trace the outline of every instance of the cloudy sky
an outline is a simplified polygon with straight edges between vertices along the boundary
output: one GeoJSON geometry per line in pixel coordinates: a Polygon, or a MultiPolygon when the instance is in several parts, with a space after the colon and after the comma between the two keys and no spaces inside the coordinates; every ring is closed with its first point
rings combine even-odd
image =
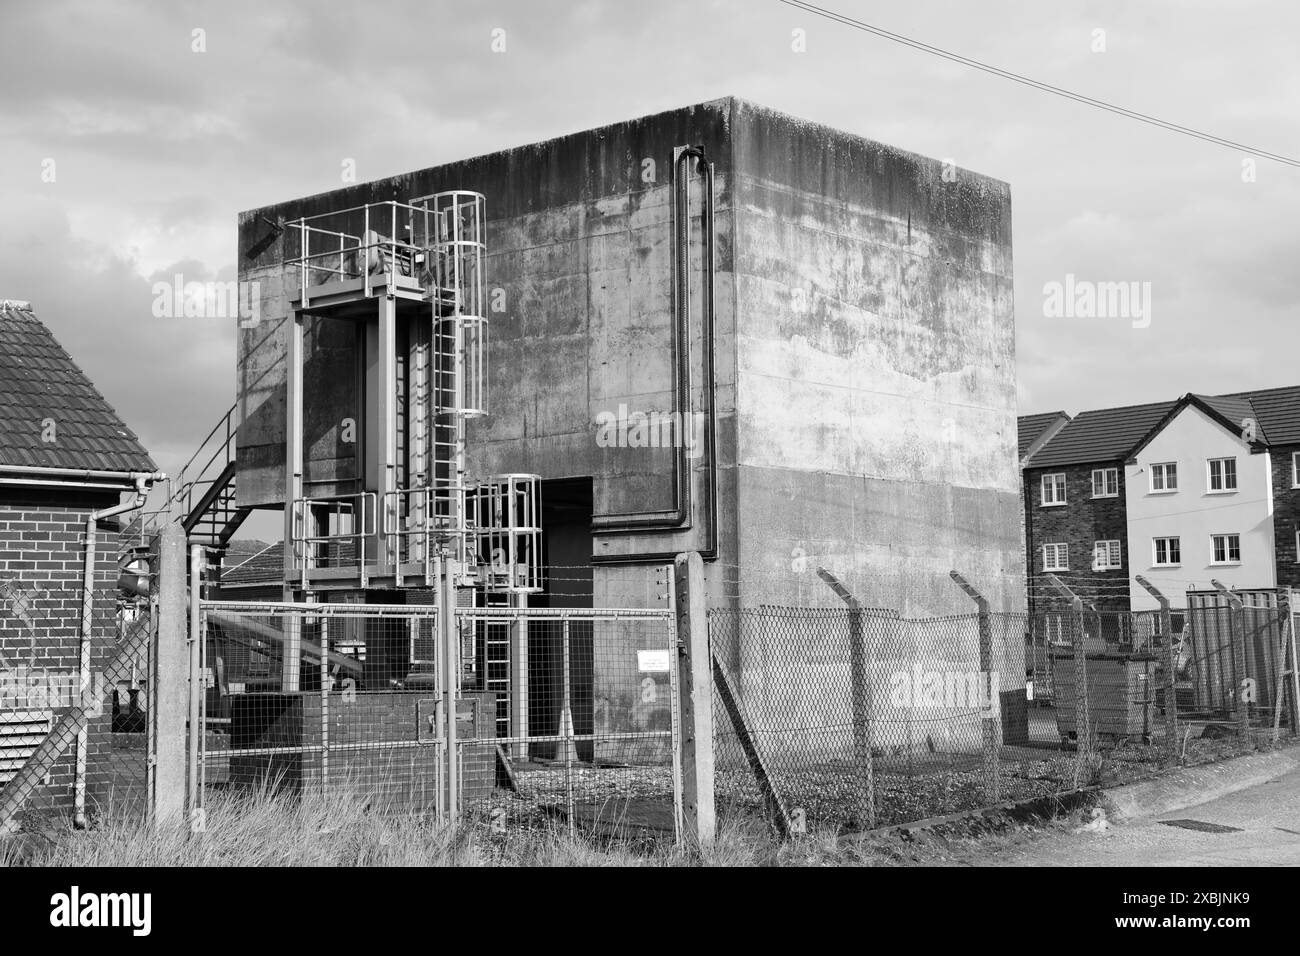
{"type": "MultiPolygon", "coordinates": [[[[825,20],[773,0],[724,0],[299,3],[260,2],[42,3],[5,4],[0,22],[0,297],[28,299],[166,469],[173,472],[234,399],[234,327],[228,320],[153,318],[152,280],[233,278],[237,211],[338,186],[342,159],[355,158],[358,179],[372,179],[729,94],[996,176],[1012,184],[1021,411],[1068,410],[1295,383],[1300,291],[1300,169],[1259,159],[1254,182],[1244,182],[1241,152],[1176,135],[1019,86],[825,20]],[[1151,321],[1044,316],[1044,286],[1069,274],[1088,280],[1151,283],[1151,321]],[[495,29],[506,30],[505,53],[490,49],[495,29]],[[806,53],[791,49],[795,29],[806,30],[806,53]]],[[[1300,62],[1294,54],[1300,7],[1282,0],[1164,0],[1058,3],[822,0],[823,5],[879,26],[1034,78],[1276,153],[1300,157],[1300,62]]]]}

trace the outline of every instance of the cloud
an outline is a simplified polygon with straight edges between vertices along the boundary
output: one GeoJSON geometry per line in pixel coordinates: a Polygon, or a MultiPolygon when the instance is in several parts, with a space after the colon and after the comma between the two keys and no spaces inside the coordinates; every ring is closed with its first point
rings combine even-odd
{"type": "MultiPolygon", "coordinates": [[[[153,319],[149,277],[162,271],[202,280],[233,270],[237,211],[339,187],[341,160],[353,157],[363,180],[382,177],[731,93],[1004,179],[1013,192],[1020,390],[1025,409],[1080,408],[1296,380],[1288,349],[1266,347],[1289,336],[1297,318],[1296,239],[1290,223],[1300,192],[1300,172],[1261,160],[1256,183],[1242,183],[1239,153],[1156,129],[976,72],[774,2],[662,0],[653,4],[412,1],[348,6],[192,1],[138,7],[50,2],[13,6],[0,36],[0,123],[7,132],[0,154],[1,294],[27,297],[160,459],[182,454],[227,406],[235,376],[231,322],[153,319]],[[1157,310],[1150,330],[1043,319],[1041,286],[1065,275],[1151,281],[1157,310]],[[792,52],[791,29],[807,31],[807,53],[792,52]],[[41,182],[41,162],[57,160],[57,182],[41,182]],[[506,30],[506,53],[489,48],[495,28],[506,30]],[[194,29],[205,30],[206,53],[192,52],[194,29]]],[[[1300,75],[1290,48],[1300,10],[1278,3],[1198,4],[1194,17],[1176,0],[1075,11],[1003,0],[977,5],[890,7],[858,14],[884,27],[1039,79],[1284,152],[1300,75]],[[1107,53],[1089,48],[1097,26],[1107,29],[1107,53]]]]}

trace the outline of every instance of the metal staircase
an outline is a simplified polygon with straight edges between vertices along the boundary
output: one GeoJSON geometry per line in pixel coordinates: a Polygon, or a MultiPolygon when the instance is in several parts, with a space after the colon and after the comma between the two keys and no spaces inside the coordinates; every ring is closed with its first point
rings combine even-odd
{"type": "Polygon", "coordinates": [[[175,480],[169,480],[164,492],[166,499],[139,515],[123,535],[123,548],[141,547],[168,522],[179,522],[190,543],[223,550],[252,509],[238,507],[236,495],[235,418],[236,407],[232,406],[207,435],[175,480]]]}

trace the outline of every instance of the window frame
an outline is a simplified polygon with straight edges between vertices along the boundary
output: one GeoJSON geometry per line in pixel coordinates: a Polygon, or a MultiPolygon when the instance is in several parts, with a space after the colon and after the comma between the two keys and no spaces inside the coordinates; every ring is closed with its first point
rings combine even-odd
{"type": "Polygon", "coordinates": [[[1100,571],[1123,570],[1123,554],[1122,541],[1118,539],[1096,539],[1093,547],[1094,563],[1094,570],[1100,571]],[[1100,545],[1107,545],[1106,564],[1097,565],[1097,552],[1100,545]],[[1117,556],[1117,560],[1112,563],[1110,559],[1112,552],[1117,556]]]}
{"type": "Polygon", "coordinates": [[[1181,536],[1177,535],[1170,536],[1156,536],[1152,538],[1152,567],[1181,567],[1181,536]],[[1171,554],[1173,549],[1177,550],[1178,556],[1176,561],[1159,561],[1160,542],[1166,542],[1166,557],[1171,554]],[[1175,542],[1172,550],[1169,546],[1168,542],[1175,542]]]}
{"type": "Polygon", "coordinates": [[[1091,470],[1092,499],[1119,497],[1119,468],[1102,468],[1091,470]],[[1114,474],[1114,492],[1108,491],[1109,484],[1108,477],[1114,474]],[[1102,493],[1098,493],[1097,475],[1102,475],[1102,493]]]}
{"type": "Polygon", "coordinates": [[[1206,459],[1207,494],[1228,494],[1237,492],[1239,488],[1239,475],[1236,465],[1237,459],[1235,455],[1217,458],[1206,459]],[[1221,481],[1225,487],[1214,489],[1214,464],[1221,464],[1225,466],[1221,470],[1221,481]],[[1231,487],[1227,486],[1228,469],[1225,465],[1231,461],[1232,483],[1231,487]]]}
{"type": "Polygon", "coordinates": [[[1149,483],[1149,492],[1153,494],[1173,494],[1178,492],[1178,479],[1177,460],[1167,462],[1157,462],[1151,463],[1148,469],[1149,483]],[[1156,469],[1160,469],[1159,473],[1164,487],[1155,488],[1156,469]],[[1170,483],[1171,474],[1173,479],[1172,487],[1170,483]]]}
{"type": "Polygon", "coordinates": [[[1044,573],[1052,572],[1069,571],[1069,542],[1050,542],[1041,545],[1041,554],[1044,573]],[[1049,564],[1047,555],[1049,548],[1053,549],[1054,555],[1058,553],[1063,554],[1063,564],[1049,564]],[[1054,549],[1062,549],[1059,553],[1054,549]]]}
{"type": "Polygon", "coordinates": [[[1241,538],[1240,533],[1211,533],[1211,557],[1210,564],[1214,566],[1232,566],[1241,564],[1241,538]],[[1231,538],[1236,540],[1236,559],[1232,558],[1231,538]],[[1218,555],[1219,550],[1218,545],[1222,539],[1224,558],[1220,559],[1218,555]]]}
{"type": "Polygon", "coordinates": [[[1067,505],[1067,481],[1065,472],[1056,472],[1052,473],[1045,473],[1040,476],[1040,507],[1059,507],[1067,505]],[[1049,479],[1052,479],[1053,500],[1048,500],[1046,495],[1049,479]],[[1056,478],[1061,479],[1059,484],[1061,495],[1060,500],[1055,500],[1056,478]]]}
{"type": "Polygon", "coordinates": [[[1300,451],[1292,451],[1292,488],[1300,488],[1300,451]]]}

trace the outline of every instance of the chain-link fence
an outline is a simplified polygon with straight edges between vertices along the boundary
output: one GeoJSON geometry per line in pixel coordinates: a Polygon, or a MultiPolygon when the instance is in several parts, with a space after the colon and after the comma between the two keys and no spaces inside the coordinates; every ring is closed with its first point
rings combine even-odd
{"type": "Polygon", "coordinates": [[[464,767],[483,769],[476,785],[466,773],[465,802],[468,815],[500,829],[562,820],[570,829],[609,835],[674,838],[677,827],[674,760],[677,749],[677,662],[673,647],[674,625],[667,610],[476,608],[457,611],[463,652],[462,698],[477,693],[492,717],[467,724],[458,737],[464,767]],[[495,767],[495,788],[487,771],[495,767]]]}
{"type": "Polygon", "coordinates": [[[98,552],[88,591],[80,579],[50,577],[30,583],[14,578],[0,583],[7,614],[0,615],[0,832],[64,827],[70,819],[83,824],[105,816],[122,817],[143,814],[148,810],[150,740],[147,716],[155,683],[150,672],[156,635],[157,576],[148,572],[146,552],[140,555],[139,593],[119,591],[117,560],[111,550],[98,552]]]}
{"type": "Polygon", "coordinates": [[[205,788],[347,793],[379,811],[463,818],[502,830],[555,822],[606,832],[675,835],[676,660],[670,652],[673,628],[668,611],[498,608],[456,608],[451,650],[454,679],[455,760],[448,762],[441,630],[436,606],[272,605],[204,601],[203,606],[201,777],[205,788]]]}
{"type": "Polygon", "coordinates": [[[889,610],[768,607],[711,610],[708,624],[719,677],[715,684],[715,781],[721,812],[777,811],[792,823],[865,829],[1143,778],[1169,767],[1209,761],[1256,748],[1296,727],[1293,633],[1286,601],[1249,598],[1241,609],[1221,595],[1190,597],[1188,610],[1134,613],[1063,604],[1034,614],[991,613],[909,620],[889,610]]]}

